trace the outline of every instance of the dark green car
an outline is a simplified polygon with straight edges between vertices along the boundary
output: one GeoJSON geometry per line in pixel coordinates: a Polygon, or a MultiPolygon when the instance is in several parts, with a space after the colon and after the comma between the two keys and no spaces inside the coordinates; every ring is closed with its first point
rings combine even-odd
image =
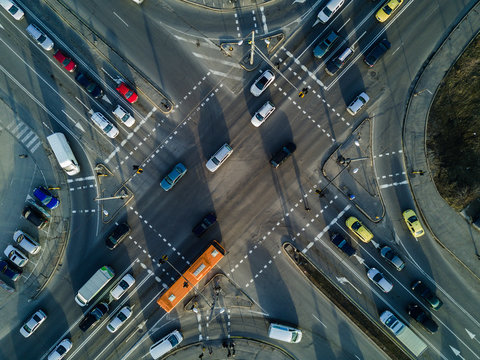
{"type": "Polygon", "coordinates": [[[335,43],[339,38],[339,35],[334,31],[333,31],[325,38],[314,48],[313,53],[316,58],[322,58],[335,43]]]}

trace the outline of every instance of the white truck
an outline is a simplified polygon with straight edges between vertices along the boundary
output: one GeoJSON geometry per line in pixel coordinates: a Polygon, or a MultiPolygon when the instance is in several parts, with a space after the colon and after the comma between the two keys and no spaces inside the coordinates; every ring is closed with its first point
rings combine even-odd
{"type": "Polygon", "coordinates": [[[55,133],[47,137],[47,139],[60,165],[66,173],[70,176],[76,175],[80,172],[80,168],[76,159],[72,151],[64,134],[62,133],[55,133]]]}
{"type": "Polygon", "coordinates": [[[108,283],[114,276],[114,272],[112,268],[108,266],[103,266],[82,286],[75,297],[75,301],[82,307],[87,305],[108,283]]]}
{"type": "Polygon", "coordinates": [[[386,309],[380,316],[380,320],[395,336],[411,353],[417,357],[421,355],[427,348],[427,345],[407,326],[403,323],[390,311],[386,309]]]}

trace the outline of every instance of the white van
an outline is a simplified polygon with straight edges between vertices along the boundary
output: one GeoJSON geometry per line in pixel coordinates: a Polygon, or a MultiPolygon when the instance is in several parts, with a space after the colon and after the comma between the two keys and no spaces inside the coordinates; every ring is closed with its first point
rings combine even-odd
{"type": "Polygon", "coordinates": [[[269,328],[268,335],[270,338],[290,343],[299,343],[302,338],[302,334],[301,330],[284,325],[279,324],[271,323],[269,328]]]}
{"type": "Polygon", "coordinates": [[[232,147],[227,143],[226,143],[207,161],[206,165],[207,169],[212,172],[215,172],[232,153],[233,151],[232,147]]]}
{"type": "Polygon", "coordinates": [[[150,347],[150,354],[153,359],[158,359],[165,354],[173,349],[180,344],[183,340],[181,333],[177,330],[175,330],[150,347]]]}
{"type": "Polygon", "coordinates": [[[25,250],[30,254],[34,255],[38,253],[40,251],[41,247],[32,237],[20,230],[18,230],[13,234],[13,239],[19,246],[25,250]]]}
{"type": "Polygon", "coordinates": [[[65,172],[70,176],[76,175],[80,172],[80,168],[76,159],[72,151],[64,134],[62,133],[55,133],[47,137],[47,141],[48,141],[60,165],[65,172]]]}

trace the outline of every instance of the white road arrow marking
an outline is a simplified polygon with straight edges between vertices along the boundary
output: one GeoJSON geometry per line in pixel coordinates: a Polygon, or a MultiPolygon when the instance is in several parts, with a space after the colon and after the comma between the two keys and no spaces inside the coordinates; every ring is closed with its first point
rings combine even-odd
{"type": "Polygon", "coordinates": [[[346,284],[345,283],[350,285],[360,294],[362,294],[360,290],[355,287],[347,278],[343,277],[336,277],[337,281],[338,281],[342,284],[346,284]]]}
{"type": "Polygon", "coordinates": [[[480,343],[480,342],[477,338],[476,340],[476,334],[475,334],[471,332],[467,329],[465,328],[466,331],[470,338],[474,340],[478,343],[480,343]]]}
{"type": "Polygon", "coordinates": [[[454,354],[456,356],[460,358],[461,359],[465,360],[465,358],[464,357],[460,355],[460,351],[457,349],[449,345],[449,346],[454,354]]]}

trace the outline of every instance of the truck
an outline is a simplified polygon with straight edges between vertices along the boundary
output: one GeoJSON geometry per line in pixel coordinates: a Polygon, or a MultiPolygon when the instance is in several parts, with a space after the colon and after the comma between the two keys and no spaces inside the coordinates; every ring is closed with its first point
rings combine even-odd
{"type": "Polygon", "coordinates": [[[60,165],[65,172],[70,176],[74,176],[80,172],[80,168],[76,159],[66,138],[63,133],[54,133],[48,136],[47,139],[60,165]]]}
{"type": "Polygon", "coordinates": [[[103,266],[82,286],[75,297],[75,301],[82,307],[86,306],[108,283],[114,276],[114,272],[112,268],[108,266],[103,266]]]}
{"type": "Polygon", "coordinates": [[[385,310],[380,316],[380,320],[393,334],[412,354],[418,357],[427,349],[427,345],[406,325],[399,320],[391,311],[385,310]]]}
{"type": "Polygon", "coordinates": [[[332,238],[331,239],[332,243],[347,255],[350,256],[355,255],[356,251],[347,241],[344,237],[339,234],[333,234],[332,238]]]}

